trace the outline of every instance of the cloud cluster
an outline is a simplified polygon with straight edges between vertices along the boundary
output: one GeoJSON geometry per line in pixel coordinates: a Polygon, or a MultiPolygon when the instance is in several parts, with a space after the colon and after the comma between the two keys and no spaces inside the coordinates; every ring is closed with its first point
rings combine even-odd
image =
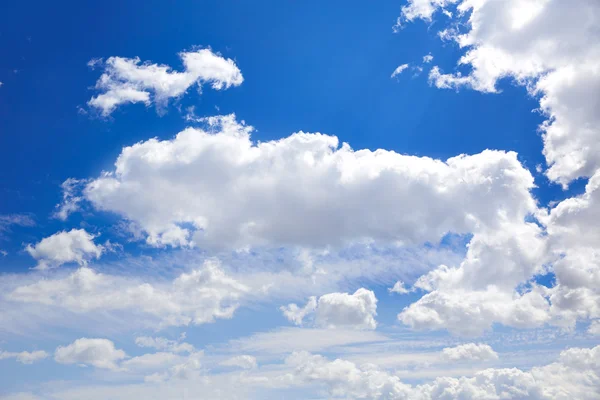
{"type": "Polygon", "coordinates": [[[334,397],[389,400],[438,400],[513,399],[546,400],[566,400],[575,398],[585,400],[591,400],[600,396],[600,364],[596,361],[600,351],[600,347],[590,348],[573,348],[562,352],[558,361],[541,367],[536,367],[529,371],[523,371],[517,368],[507,369],[488,369],[478,372],[472,377],[453,378],[449,377],[439,377],[432,382],[413,386],[403,383],[398,377],[383,370],[372,364],[359,366],[349,361],[338,359],[331,361],[322,356],[301,352],[296,352],[286,359],[286,363],[294,368],[294,372],[285,377],[290,384],[318,384],[326,387],[330,396],[334,397]]]}
{"type": "MultiPolygon", "coordinates": [[[[128,103],[143,103],[147,105],[155,103],[159,111],[165,107],[170,99],[182,96],[192,86],[197,84],[200,91],[202,84],[210,84],[213,89],[218,90],[226,89],[232,86],[238,86],[244,81],[241,72],[233,60],[224,58],[208,49],[178,53],[184,66],[184,72],[173,71],[171,67],[164,65],[144,63],[138,58],[109,57],[103,64],[104,72],[96,83],[96,89],[102,93],[89,99],[88,106],[99,109],[104,116],[110,115],[118,106],[128,103]]],[[[102,62],[94,62],[95,67],[102,62]]]]}
{"type": "Polygon", "coordinates": [[[452,347],[444,348],[442,351],[443,358],[448,361],[486,361],[498,359],[498,354],[487,344],[468,343],[452,347]]]}
{"type": "Polygon", "coordinates": [[[95,236],[87,232],[83,229],[73,229],[69,231],[61,231],[43,239],[38,243],[34,245],[27,245],[26,250],[32,257],[38,261],[36,269],[45,269],[59,266],[68,263],[74,262],[85,266],[89,260],[95,258],[99,258],[104,250],[104,246],[94,244],[95,236]]]}
{"type": "Polygon", "coordinates": [[[377,300],[373,292],[364,288],[360,288],[354,294],[342,293],[332,293],[326,294],[318,298],[311,297],[306,305],[301,308],[293,303],[280,308],[288,320],[298,325],[302,324],[305,317],[314,313],[313,324],[317,327],[332,329],[340,328],[363,329],[375,329],[377,325],[375,320],[377,304],[377,300]]]}
{"type": "Polygon", "coordinates": [[[540,98],[540,110],[549,118],[542,125],[545,158],[549,167],[547,174],[550,179],[565,185],[579,177],[593,175],[600,166],[600,127],[600,118],[597,112],[599,101],[597,94],[600,90],[600,33],[597,28],[600,4],[593,0],[578,0],[570,2],[559,0],[538,1],[528,0],[409,0],[402,12],[403,18],[409,21],[419,19],[431,20],[435,12],[449,6],[457,6],[457,11],[450,21],[450,26],[440,34],[445,38],[455,41],[465,52],[459,63],[472,68],[468,74],[445,74],[437,66],[431,70],[430,79],[439,88],[469,87],[484,92],[496,92],[498,80],[508,77],[525,86],[532,95],[540,98]]]}
{"type": "Polygon", "coordinates": [[[420,244],[427,241],[437,242],[446,232],[467,233],[483,228],[498,229],[503,220],[521,221],[536,208],[529,190],[533,185],[533,176],[518,162],[515,152],[487,151],[471,156],[460,155],[444,161],[423,157],[407,156],[384,150],[352,150],[347,143],[340,147],[337,137],[300,132],[276,141],[253,143],[250,137],[252,128],[237,122],[233,115],[209,118],[204,129],[189,128],[179,133],[174,139],[161,141],[151,139],[123,149],[115,164],[115,170],[89,182],[83,194],[97,209],[115,212],[136,223],[147,233],[147,243],[157,246],[189,246],[195,244],[233,248],[252,246],[335,246],[363,240],[420,244]]]}
{"type": "Polygon", "coordinates": [[[54,359],[57,363],[64,364],[73,364],[86,366],[89,365],[98,368],[113,370],[119,370],[118,363],[126,357],[126,353],[122,350],[116,349],[113,342],[107,339],[85,338],[81,338],[66,346],[61,346],[57,348],[54,355],[54,359]]]}
{"type": "MultiPolygon", "coordinates": [[[[202,267],[180,275],[170,283],[152,282],[143,282],[133,279],[99,273],[87,267],[83,267],[62,278],[44,279],[28,285],[19,286],[3,296],[10,303],[32,304],[54,310],[63,310],[71,313],[82,314],[97,312],[118,314],[123,312],[128,315],[131,328],[134,328],[133,321],[140,320],[156,324],[160,327],[210,323],[220,318],[231,318],[237,308],[240,297],[248,292],[248,288],[227,275],[216,261],[207,261],[202,267]]],[[[139,341],[144,345],[176,347],[176,344],[156,339],[152,341],[145,338],[139,341]]]]}
{"type": "Polygon", "coordinates": [[[44,351],[36,351],[30,352],[26,351],[18,352],[12,352],[0,351],[0,360],[7,359],[14,359],[19,362],[23,364],[31,364],[38,361],[42,360],[48,357],[48,353],[44,351]]]}

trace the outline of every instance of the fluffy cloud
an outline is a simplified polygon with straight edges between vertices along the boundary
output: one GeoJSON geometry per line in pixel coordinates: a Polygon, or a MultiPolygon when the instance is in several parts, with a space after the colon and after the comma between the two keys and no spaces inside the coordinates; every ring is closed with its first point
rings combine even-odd
{"type": "Polygon", "coordinates": [[[239,356],[233,357],[222,362],[221,361],[221,365],[226,366],[233,366],[238,367],[244,369],[253,369],[257,368],[257,362],[255,357],[248,355],[241,355],[239,356]]]}
{"type": "MultiPolygon", "coordinates": [[[[26,303],[44,306],[53,311],[60,310],[80,314],[87,314],[91,312],[115,313],[126,312],[129,317],[130,327],[133,321],[141,319],[149,323],[158,323],[160,327],[175,325],[201,324],[213,322],[216,318],[231,318],[238,305],[237,301],[248,291],[247,287],[226,275],[217,262],[208,260],[203,267],[180,275],[168,284],[158,282],[150,283],[117,276],[101,274],[89,268],[83,267],[63,278],[43,279],[31,284],[17,287],[5,295],[8,302],[26,303]]],[[[147,340],[142,339],[142,344],[150,344],[147,340]]],[[[160,341],[155,341],[153,345],[161,345],[160,341]]]]}
{"type": "Polygon", "coordinates": [[[101,245],[96,245],[93,240],[95,236],[87,232],[83,229],[73,229],[70,231],[61,231],[41,240],[40,242],[34,245],[28,245],[25,250],[34,258],[38,261],[36,269],[45,269],[59,266],[66,263],[75,262],[81,265],[86,265],[88,260],[92,258],[99,258],[104,249],[101,245]]]}
{"type": "Polygon", "coordinates": [[[57,363],[66,364],[90,365],[99,368],[114,370],[119,369],[118,362],[127,357],[125,352],[116,348],[112,341],[105,339],[97,339],[81,338],[66,346],[61,346],[56,349],[54,358],[57,363]]]}
{"type": "Polygon", "coordinates": [[[9,359],[13,358],[17,361],[23,364],[31,364],[38,361],[42,360],[48,357],[48,353],[44,351],[39,351],[29,352],[25,351],[19,352],[10,352],[0,351],[0,360],[5,359],[9,359]]]}
{"type": "Polygon", "coordinates": [[[376,314],[377,300],[373,292],[364,288],[360,288],[354,294],[342,293],[332,293],[321,296],[317,301],[315,297],[310,298],[308,304],[303,308],[299,308],[297,305],[293,304],[281,308],[285,316],[291,321],[297,324],[301,324],[305,316],[314,312],[314,326],[331,329],[338,328],[371,329],[375,329],[377,325],[375,318],[376,314]]]}
{"type": "Polygon", "coordinates": [[[238,123],[233,115],[206,119],[205,129],[188,128],[171,140],[160,141],[153,139],[124,148],[117,160],[115,170],[89,182],[84,191],[85,197],[98,209],[115,212],[136,223],[147,233],[147,243],[157,246],[187,246],[196,244],[239,248],[256,245],[285,245],[316,246],[339,245],[363,239],[419,244],[428,241],[435,242],[448,232],[469,233],[481,228],[497,229],[502,220],[521,221],[536,208],[529,191],[533,186],[533,177],[519,162],[514,152],[488,151],[475,155],[454,157],[444,161],[423,157],[406,156],[390,151],[352,150],[348,144],[339,145],[338,138],[321,134],[297,133],[277,141],[254,143],[249,139],[252,128],[238,123]]]}
{"type": "Polygon", "coordinates": [[[442,351],[442,357],[448,361],[486,361],[498,359],[498,355],[489,345],[485,344],[467,343],[454,347],[444,348],[442,351]]]}
{"type": "Polygon", "coordinates": [[[420,18],[431,21],[435,13],[447,7],[456,7],[456,13],[447,13],[451,22],[440,35],[446,39],[453,40],[466,51],[459,64],[471,67],[470,74],[444,74],[437,65],[432,68],[429,79],[440,88],[468,87],[484,92],[496,92],[498,80],[508,77],[527,87],[529,93],[540,98],[540,108],[548,118],[543,124],[544,152],[549,168],[546,173],[549,178],[565,186],[577,177],[591,177],[583,194],[563,201],[549,211],[539,209],[535,213],[540,226],[508,223],[497,231],[477,232],[470,243],[467,256],[461,265],[455,268],[441,267],[420,279],[414,287],[430,292],[399,315],[401,321],[415,328],[432,329],[448,328],[455,333],[477,335],[497,322],[516,327],[531,327],[549,323],[570,329],[574,329],[576,321],[600,317],[600,252],[597,225],[600,220],[598,190],[600,186],[599,129],[597,107],[600,84],[600,32],[596,29],[600,2],[581,0],[568,4],[554,0],[410,0],[403,10],[403,20],[410,21],[420,18]],[[550,288],[529,284],[534,275],[548,272],[555,273],[555,285],[550,288]],[[468,15],[468,24],[462,23],[468,15]]]}
{"type": "MultiPolygon", "coordinates": [[[[242,74],[233,60],[224,58],[208,49],[202,49],[195,51],[178,53],[184,65],[184,72],[173,71],[170,66],[146,63],[140,64],[141,60],[136,58],[109,57],[104,64],[104,72],[97,82],[95,88],[102,93],[89,100],[88,105],[99,109],[104,116],[108,116],[119,106],[126,103],[136,103],[140,102],[150,105],[153,101],[160,110],[166,106],[170,98],[177,98],[183,95],[192,86],[197,84],[199,91],[202,84],[210,84],[212,88],[217,90],[226,89],[232,86],[239,86],[243,81],[242,74]]],[[[100,64],[95,61],[94,66],[100,64]]]]}
{"type": "Polygon", "coordinates": [[[523,371],[516,368],[508,369],[488,369],[478,372],[472,377],[451,378],[447,377],[440,377],[430,383],[413,386],[401,382],[399,378],[371,364],[359,366],[349,361],[338,359],[330,361],[323,357],[303,352],[297,352],[287,358],[286,363],[294,368],[294,372],[285,377],[290,384],[319,384],[327,387],[329,394],[335,397],[393,400],[408,399],[438,400],[513,399],[548,400],[566,400],[575,398],[585,400],[591,400],[600,396],[600,365],[597,361],[600,347],[590,349],[574,348],[562,352],[558,361],[548,365],[534,368],[530,371],[523,371]]]}
{"type": "Polygon", "coordinates": [[[497,82],[506,77],[512,77],[519,83],[526,86],[531,94],[540,98],[540,108],[548,118],[541,128],[544,134],[544,154],[549,167],[547,174],[549,178],[564,185],[581,176],[591,176],[600,166],[598,95],[600,88],[600,34],[597,27],[600,4],[594,0],[579,0],[568,2],[557,0],[410,0],[402,10],[403,19],[411,21],[418,18],[430,20],[436,11],[448,6],[456,5],[458,12],[454,14],[449,26],[441,35],[447,39],[453,40],[466,51],[459,63],[472,67],[468,75],[442,73],[438,66],[432,69],[430,78],[435,85],[441,88],[451,88],[465,86],[484,92],[497,92],[497,82]],[[464,33],[461,27],[466,15],[468,19],[464,33]]]}
{"type": "Polygon", "coordinates": [[[405,286],[404,282],[403,282],[399,280],[399,281],[396,282],[393,287],[388,289],[389,292],[392,293],[402,294],[406,294],[410,292],[405,286]]]}

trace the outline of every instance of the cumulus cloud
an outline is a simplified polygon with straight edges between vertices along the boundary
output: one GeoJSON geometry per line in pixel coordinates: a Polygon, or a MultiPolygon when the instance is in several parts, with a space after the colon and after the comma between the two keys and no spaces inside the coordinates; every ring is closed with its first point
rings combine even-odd
{"type": "Polygon", "coordinates": [[[367,329],[375,329],[377,325],[375,318],[376,314],[377,300],[373,292],[364,288],[360,288],[354,294],[342,293],[330,293],[322,296],[317,300],[312,296],[305,307],[301,308],[295,304],[291,304],[281,308],[285,316],[291,321],[298,325],[302,323],[305,316],[314,313],[314,317],[313,322],[315,326],[329,329],[342,328],[367,329]]]}
{"type": "MultiPolygon", "coordinates": [[[[197,84],[199,91],[202,84],[209,84],[213,89],[218,90],[226,89],[232,86],[238,86],[244,81],[241,72],[233,60],[224,58],[208,49],[199,50],[179,53],[185,71],[173,71],[171,66],[147,63],[142,63],[139,58],[110,57],[103,63],[104,72],[96,84],[96,89],[102,93],[89,99],[88,106],[99,109],[104,116],[110,115],[118,106],[128,103],[143,103],[147,105],[155,103],[159,111],[163,109],[171,98],[178,98],[185,94],[190,87],[197,84]]],[[[93,60],[93,66],[97,67],[103,61],[93,60]]]]}
{"type": "Polygon", "coordinates": [[[311,295],[304,307],[299,307],[297,304],[293,303],[280,307],[280,309],[283,313],[286,318],[291,322],[297,325],[302,325],[304,318],[314,312],[317,306],[317,298],[311,295]]]}
{"type": "Polygon", "coordinates": [[[407,64],[402,64],[395,69],[391,75],[391,78],[394,78],[398,76],[410,66],[407,64]]]}
{"type": "Polygon", "coordinates": [[[389,292],[392,293],[402,294],[406,294],[410,292],[405,286],[404,282],[399,280],[399,281],[396,282],[393,287],[388,289],[389,292]]]}
{"type": "Polygon", "coordinates": [[[126,353],[122,350],[116,349],[114,343],[107,339],[99,339],[81,338],[76,340],[72,343],[66,346],[60,346],[55,350],[54,359],[57,363],[64,364],[76,364],[86,366],[90,365],[99,368],[114,370],[119,369],[118,363],[127,357],[126,353]]]}
{"type": "Polygon", "coordinates": [[[40,242],[34,245],[27,245],[26,250],[32,257],[38,261],[36,269],[45,269],[59,266],[67,263],[74,262],[84,266],[91,258],[99,258],[104,250],[103,246],[94,244],[95,236],[87,232],[83,229],[73,229],[70,231],[61,231],[41,240],[40,242]]]}
{"type": "Polygon", "coordinates": [[[536,400],[573,399],[592,400],[600,395],[600,372],[597,361],[600,346],[591,349],[575,348],[563,351],[557,362],[525,371],[515,368],[507,369],[488,369],[478,372],[472,377],[453,378],[449,377],[440,377],[431,382],[413,386],[404,383],[396,376],[371,364],[367,364],[359,366],[349,361],[341,359],[330,361],[324,357],[303,352],[296,352],[286,359],[286,364],[294,368],[294,372],[285,377],[288,384],[316,384],[325,386],[332,397],[399,400],[404,399],[461,399],[465,400],[486,399],[527,399],[536,400]]]}
{"type": "Polygon", "coordinates": [[[504,2],[493,0],[409,0],[402,12],[402,18],[408,21],[423,19],[430,21],[435,13],[450,5],[456,6],[458,11],[453,17],[443,36],[456,42],[465,52],[459,63],[471,67],[471,72],[467,74],[445,74],[437,66],[431,70],[430,78],[435,85],[441,88],[469,87],[484,92],[497,92],[497,82],[506,77],[511,77],[520,84],[525,85],[531,94],[540,98],[540,109],[548,118],[542,125],[544,144],[544,153],[549,168],[546,173],[550,179],[565,185],[579,177],[590,177],[600,166],[600,137],[597,93],[600,89],[600,33],[597,28],[600,3],[593,0],[579,0],[567,3],[560,0],[512,0],[504,2]],[[459,29],[466,24],[466,31],[459,29]],[[462,23],[468,16],[467,24],[462,23]]]}
{"type": "Polygon", "coordinates": [[[30,352],[26,351],[18,352],[12,352],[0,351],[0,360],[5,359],[14,359],[20,363],[25,364],[33,364],[33,363],[44,359],[48,357],[48,353],[44,351],[38,351],[30,352]]]}
{"type": "Polygon", "coordinates": [[[443,358],[448,361],[486,361],[498,359],[498,354],[487,344],[468,343],[452,347],[444,348],[442,351],[443,358]]]}
{"type": "MultiPolygon", "coordinates": [[[[45,307],[51,310],[60,310],[83,315],[93,312],[111,313],[115,315],[125,312],[129,317],[129,325],[133,328],[133,321],[140,320],[156,324],[160,327],[210,323],[220,318],[231,318],[237,308],[240,297],[248,292],[248,288],[227,275],[216,261],[209,260],[202,267],[180,275],[169,283],[140,281],[135,279],[99,273],[87,267],[81,268],[64,277],[42,279],[28,285],[18,286],[4,296],[11,303],[25,303],[45,307]]],[[[176,346],[171,343],[158,340],[153,342],[142,338],[141,344],[159,346],[176,346]]]]}
{"type": "Polygon", "coordinates": [[[89,182],[83,194],[97,209],[115,212],[136,223],[147,233],[147,243],[156,246],[189,246],[194,244],[242,248],[255,245],[276,246],[282,245],[315,246],[340,245],[366,239],[417,244],[428,241],[435,242],[448,232],[469,233],[481,227],[497,228],[503,219],[520,221],[535,210],[535,202],[528,190],[533,187],[533,176],[518,162],[516,152],[487,151],[471,156],[460,155],[444,161],[423,157],[406,156],[387,150],[352,150],[347,143],[340,147],[337,137],[300,132],[276,141],[253,143],[250,138],[252,128],[237,122],[233,115],[209,118],[204,129],[188,128],[169,141],[148,140],[123,149],[115,165],[115,170],[89,182]]]}
{"type": "Polygon", "coordinates": [[[257,362],[255,357],[248,355],[239,355],[241,356],[236,356],[228,359],[220,363],[224,366],[229,366],[238,367],[244,369],[253,369],[257,368],[257,362]]]}

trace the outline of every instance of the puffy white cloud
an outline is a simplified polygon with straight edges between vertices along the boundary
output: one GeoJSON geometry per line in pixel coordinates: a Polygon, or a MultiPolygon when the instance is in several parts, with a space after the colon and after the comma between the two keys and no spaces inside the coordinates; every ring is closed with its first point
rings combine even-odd
{"type": "MultiPolygon", "coordinates": [[[[110,115],[119,106],[126,103],[136,103],[140,102],[150,105],[153,101],[160,110],[166,106],[170,98],[177,98],[183,95],[192,86],[197,84],[200,91],[202,84],[210,84],[212,88],[217,90],[226,89],[232,86],[238,86],[244,81],[241,72],[233,60],[224,58],[208,49],[178,53],[184,65],[184,72],[173,71],[171,67],[163,65],[144,63],[138,58],[109,57],[104,64],[104,72],[97,82],[95,88],[102,93],[89,100],[88,105],[99,109],[104,116],[110,115]]],[[[96,61],[93,66],[97,66],[101,63],[96,61]]]]}
{"type": "Polygon", "coordinates": [[[31,364],[38,361],[42,360],[48,357],[48,353],[44,351],[36,351],[30,352],[26,351],[18,352],[10,352],[0,351],[0,360],[5,359],[9,359],[13,358],[17,361],[23,364],[31,364]]]}
{"type": "Polygon", "coordinates": [[[280,309],[283,313],[286,318],[291,322],[297,325],[302,325],[304,318],[314,312],[317,306],[317,299],[315,296],[311,296],[308,300],[304,307],[299,307],[297,304],[293,303],[280,307],[280,309]]]}
{"type": "Polygon", "coordinates": [[[392,293],[402,294],[406,294],[410,292],[405,286],[404,282],[400,280],[396,282],[393,287],[388,289],[389,292],[392,293]]]}
{"type": "Polygon", "coordinates": [[[531,94],[540,98],[540,108],[548,118],[541,126],[544,139],[544,154],[549,167],[547,174],[550,179],[566,185],[573,179],[583,176],[591,176],[600,166],[600,129],[600,117],[597,112],[600,87],[600,33],[597,28],[600,3],[594,0],[579,0],[568,2],[559,0],[410,0],[402,11],[404,20],[424,19],[431,20],[436,11],[450,5],[456,5],[458,10],[451,20],[449,28],[442,32],[442,36],[455,41],[466,52],[458,63],[472,68],[469,74],[444,74],[436,67],[432,69],[430,76],[433,83],[440,88],[467,86],[483,92],[497,92],[497,82],[506,77],[512,77],[519,83],[526,86],[531,94]],[[468,19],[465,33],[461,27],[466,15],[468,19]]]}
{"type": "Polygon", "coordinates": [[[423,62],[424,64],[432,62],[434,58],[433,55],[429,54],[428,54],[423,57],[423,62]]]}
{"type": "Polygon", "coordinates": [[[201,359],[203,356],[203,352],[195,352],[188,355],[182,362],[172,366],[167,371],[155,373],[144,378],[148,382],[162,382],[170,380],[183,380],[198,379],[200,375],[198,371],[201,366],[201,359]]]}
{"type": "Polygon", "coordinates": [[[147,243],[157,246],[187,246],[195,244],[241,248],[258,245],[273,246],[285,245],[314,246],[340,245],[366,239],[417,244],[428,241],[435,242],[448,232],[469,233],[482,228],[497,229],[503,220],[520,221],[535,210],[535,202],[528,190],[533,187],[533,176],[518,162],[516,153],[489,150],[472,156],[461,155],[444,161],[423,157],[407,156],[384,150],[352,150],[348,144],[339,145],[337,137],[300,132],[276,141],[253,143],[250,138],[251,127],[238,123],[233,115],[206,119],[204,129],[188,128],[169,141],[148,140],[123,149],[115,165],[115,170],[89,182],[84,192],[86,198],[98,209],[115,212],[136,223],[147,233],[147,243]]]}
{"type": "Polygon", "coordinates": [[[395,69],[391,75],[391,78],[394,78],[398,76],[410,66],[407,64],[402,64],[395,69]]]}
{"type": "Polygon", "coordinates": [[[454,347],[450,347],[442,349],[442,357],[448,361],[486,361],[498,359],[498,355],[488,344],[467,343],[454,347]]]}
{"type": "Polygon", "coordinates": [[[155,324],[161,327],[175,325],[201,324],[213,322],[216,318],[231,318],[238,305],[238,299],[248,291],[247,287],[228,276],[214,260],[208,260],[202,267],[180,275],[170,283],[152,282],[141,282],[135,279],[103,274],[86,267],[81,268],[64,277],[51,279],[45,278],[30,284],[17,287],[4,296],[9,302],[25,303],[48,307],[50,311],[62,310],[83,315],[93,312],[114,313],[125,312],[128,317],[129,325],[133,328],[133,321],[140,320],[155,324]]]}
{"type": "Polygon", "coordinates": [[[321,296],[317,301],[315,297],[311,297],[305,307],[301,308],[294,304],[289,305],[281,308],[287,318],[291,321],[297,324],[302,324],[304,317],[314,312],[314,326],[331,329],[340,328],[367,329],[375,329],[377,325],[375,320],[377,304],[377,300],[373,292],[364,288],[360,288],[354,294],[342,293],[331,293],[321,296]]]}
{"type": "Polygon", "coordinates": [[[95,236],[87,232],[83,229],[73,229],[70,231],[61,231],[41,240],[40,242],[34,245],[27,245],[26,250],[30,255],[38,261],[36,269],[45,269],[59,266],[66,263],[75,262],[81,265],[86,265],[88,260],[92,258],[99,258],[104,249],[101,245],[95,245],[94,240],[95,236]]]}
{"type": "Polygon", "coordinates": [[[137,346],[149,348],[154,348],[158,350],[164,350],[175,353],[189,353],[194,352],[195,349],[193,345],[183,342],[180,340],[171,340],[161,337],[152,337],[143,336],[135,338],[135,342],[137,346]]]}
{"type": "Polygon", "coordinates": [[[491,328],[494,321],[509,326],[520,328],[528,328],[539,327],[550,320],[548,301],[539,290],[533,290],[522,295],[516,292],[502,291],[492,288],[485,290],[466,290],[462,289],[442,290],[436,290],[427,294],[417,301],[404,309],[398,316],[399,320],[415,329],[424,329],[433,330],[446,329],[455,334],[467,336],[478,336],[491,328]]]}
{"type": "Polygon", "coordinates": [[[590,325],[588,329],[588,333],[594,335],[600,336],[600,320],[594,320],[590,325]]]}
{"type": "Polygon", "coordinates": [[[239,355],[241,356],[236,356],[228,359],[222,362],[221,361],[221,365],[226,366],[233,366],[238,367],[244,369],[253,369],[257,368],[257,362],[255,357],[248,355],[239,355]]]}
{"type": "Polygon", "coordinates": [[[107,339],[99,339],[81,338],[76,340],[72,343],[66,346],[60,346],[55,350],[54,359],[57,363],[64,364],[75,364],[88,366],[89,365],[99,368],[114,370],[119,369],[118,363],[127,357],[126,353],[122,350],[116,349],[114,343],[107,339]]]}
{"type": "Polygon", "coordinates": [[[393,400],[408,399],[438,400],[513,399],[548,400],[555,399],[566,400],[575,398],[585,400],[591,400],[600,396],[600,370],[598,360],[599,346],[591,349],[574,348],[562,352],[557,362],[525,371],[516,368],[496,369],[488,369],[478,372],[472,377],[453,378],[449,377],[439,377],[432,382],[413,386],[403,383],[398,377],[383,370],[372,364],[359,366],[349,361],[338,359],[330,361],[321,356],[298,351],[287,358],[286,363],[294,368],[294,372],[287,375],[284,380],[290,384],[319,384],[327,387],[329,394],[335,397],[393,400]]]}

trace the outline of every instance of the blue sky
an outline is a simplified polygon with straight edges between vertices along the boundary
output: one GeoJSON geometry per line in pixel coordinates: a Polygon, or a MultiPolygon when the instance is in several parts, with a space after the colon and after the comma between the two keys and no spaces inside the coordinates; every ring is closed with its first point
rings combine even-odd
{"type": "Polygon", "coordinates": [[[130,398],[132,393],[149,398],[367,398],[371,399],[496,398],[592,398],[600,394],[597,362],[600,327],[600,262],[597,182],[600,176],[598,113],[600,79],[597,23],[600,10],[594,1],[578,0],[568,7],[558,0],[399,0],[376,2],[145,2],[74,3],[13,2],[0,8],[0,320],[0,400],[130,398]],[[574,385],[554,377],[562,367],[574,385]],[[447,384],[454,388],[445,398],[437,390],[447,384]],[[508,396],[499,385],[502,379],[510,380],[508,396]],[[474,389],[485,380],[485,395],[474,389]],[[595,373],[592,384],[581,376],[595,373]]]}

